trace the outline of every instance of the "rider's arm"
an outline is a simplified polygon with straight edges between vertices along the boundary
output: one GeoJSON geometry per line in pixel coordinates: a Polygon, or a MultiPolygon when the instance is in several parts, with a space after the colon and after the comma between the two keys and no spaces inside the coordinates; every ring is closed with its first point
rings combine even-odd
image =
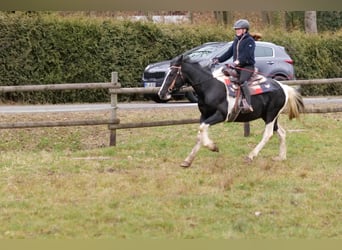
{"type": "Polygon", "coordinates": [[[232,57],[233,55],[233,46],[230,46],[228,50],[223,54],[219,57],[217,58],[220,63],[225,61],[232,57]]]}

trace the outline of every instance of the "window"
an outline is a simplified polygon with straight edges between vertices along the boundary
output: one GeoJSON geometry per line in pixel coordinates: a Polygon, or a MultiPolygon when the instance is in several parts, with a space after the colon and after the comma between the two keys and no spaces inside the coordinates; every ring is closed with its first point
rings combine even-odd
{"type": "Polygon", "coordinates": [[[274,56],[274,52],[272,48],[268,47],[260,46],[256,46],[255,51],[255,57],[272,57],[274,56]]]}

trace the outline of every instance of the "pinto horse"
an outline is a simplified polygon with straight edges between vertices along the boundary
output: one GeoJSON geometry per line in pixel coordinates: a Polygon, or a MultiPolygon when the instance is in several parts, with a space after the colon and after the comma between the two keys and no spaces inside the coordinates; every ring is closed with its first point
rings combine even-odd
{"type": "MultiPolygon", "coordinates": [[[[208,132],[208,128],[213,125],[221,122],[228,121],[229,115],[231,115],[236,102],[236,97],[229,95],[227,85],[213,76],[209,68],[202,67],[199,63],[193,62],[182,55],[171,61],[169,70],[158,93],[159,97],[164,100],[170,99],[173,91],[180,89],[184,85],[191,85],[198,97],[198,107],[201,114],[200,119],[200,124],[196,143],[191,152],[181,164],[182,167],[190,167],[198,151],[202,145],[213,151],[219,152],[217,145],[209,138],[208,132]]],[[[250,113],[246,113],[238,112],[233,122],[247,122],[261,118],[265,123],[265,128],[262,139],[247,157],[247,161],[252,161],[276,131],[279,136],[280,144],[280,151],[275,160],[286,160],[286,132],[278,123],[278,118],[281,112],[287,108],[289,119],[298,118],[300,114],[304,109],[304,104],[301,95],[293,88],[289,86],[272,79],[268,79],[268,85],[272,86],[272,90],[252,96],[251,101],[254,111],[250,113]]]]}

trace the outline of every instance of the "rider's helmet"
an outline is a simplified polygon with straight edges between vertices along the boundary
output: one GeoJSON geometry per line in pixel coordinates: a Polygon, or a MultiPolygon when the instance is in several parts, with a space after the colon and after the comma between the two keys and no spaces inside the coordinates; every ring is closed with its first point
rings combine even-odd
{"type": "Polygon", "coordinates": [[[235,29],[244,29],[249,30],[250,25],[249,24],[248,20],[244,19],[240,19],[236,21],[233,27],[235,29]]]}

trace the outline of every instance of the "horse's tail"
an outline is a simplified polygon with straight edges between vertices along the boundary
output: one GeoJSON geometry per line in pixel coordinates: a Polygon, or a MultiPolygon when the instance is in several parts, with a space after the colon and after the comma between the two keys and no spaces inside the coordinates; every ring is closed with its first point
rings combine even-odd
{"type": "Polygon", "coordinates": [[[287,91],[288,97],[287,109],[289,117],[290,121],[291,120],[294,118],[298,118],[300,115],[300,113],[303,113],[305,108],[303,100],[301,95],[296,89],[292,87],[287,85],[283,85],[284,89],[287,91]]]}

